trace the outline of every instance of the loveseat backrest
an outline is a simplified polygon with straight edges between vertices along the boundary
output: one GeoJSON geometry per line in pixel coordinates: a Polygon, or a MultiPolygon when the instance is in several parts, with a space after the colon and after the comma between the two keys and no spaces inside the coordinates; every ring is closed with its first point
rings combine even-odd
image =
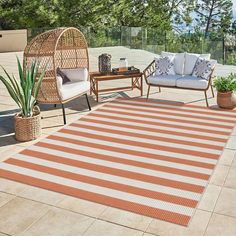
{"type": "Polygon", "coordinates": [[[166,52],[162,51],[161,54],[162,57],[168,57],[166,56],[174,57],[174,66],[175,72],[176,74],[185,75],[191,75],[193,71],[195,65],[199,57],[208,60],[210,60],[210,54],[200,54],[186,53],[188,52],[182,53],[176,53],[166,52]]]}

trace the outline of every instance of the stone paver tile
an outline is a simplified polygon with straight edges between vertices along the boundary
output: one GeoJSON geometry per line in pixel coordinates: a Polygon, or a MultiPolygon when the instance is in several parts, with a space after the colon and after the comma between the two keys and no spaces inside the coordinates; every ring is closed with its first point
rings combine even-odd
{"type": "Polygon", "coordinates": [[[229,165],[229,167],[232,163],[234,159],[236,152],[236,150],[226,149],[224,149],[223,153],[220,158],[219,163],[220,164],[225,165],[229,165]]]}
{"type": "Polygon", "coordinates": [[[115,208],[109,207],[103,212],[101,216],[99,216],[100,219],[115,223],[143,231],[146,229],[152,220],[152,218],[137,214],[127,211],[122,210],[115,208]]]}
{"type": "Polygon", "coordinates": [[[217,214],[213,214],[211,218],[205,234],[204,236],[235,236],[236,234],[236,218],[231,217],[217,214]]]}
{"type": "Polygon", "coordinates": [[[118,225],[107,222],[106,221],[96,220],[83,236],[142,236],[143,234],[143,232],[132,229],[118,225]]]}
{"type": "Polygon", "coordinates": [[[92,223],[94,219],[75,213],[64,210],[58,209],[54,208],[56,209],[51,209],[48,213],[30,227],[23,233],[22,232],[21,236],[40,236],[44,235],[51,236],[78,236],[83,234],[88,228],[92,223]]]}
{"type": "Polygon", "coordinates": [[[143,236],[156,236],[154,234],[146,233],[144,233],[143,236]]]}
{"type": "Polygon", "coordinates": [[[14,198],[16,196],[8,194],[0,192],[0,207],[1,207],[14,198]]]}
{"type": "Polygon", "coordinates": [[[219,196],[221,189],[221,187],[219,186],[209,184],[206,189],[198,206],[198,209],[210,211],[213,211],[214,208],[217,200],[219,196]]]}
{"type": "Polygon", "coordinates": [[[25,190],[28,186],[24,184],[9,180],[1,178],[0,179],[0,191],[7,193],[14,194],[16,195],[25,190]]]}
{"type": "Polygon", "coordinates": [[[214,212],[221,214],[227,215],[230,216],[236,217],[236,189],[229,188],[223,187],[220,195],[217,201],[216,206],[214,212]]]}
{"type": "Polygon", "coordinates": [[[49,207],[40,203],[35,202],[20,198],[15,198],[0,208],[0,231],[11,235],[17,235],[28,228],[31,224],[43,216],[49,209],[49,207]]]}
{"type": "Polygon", "coordinates": [[[56,192],[55,192],[31,186],[28,186],[24,191],[18,194],[20,196],[28,199],[37,201],[51,205],[55,205],[66,197],[67,196],[56,192]]]}
{"type": "Polygon", "coordinates": [[[236,153],[233,161],[232,164],[232,166],[236,167],[236,153]]]}
{"type": "Polygon", "coordinates": [[[232,134],[232,135],[236,135],[236,127],[234,127],[232,134]]]}
{"type": "Polygon", "coordinates": [[[165,221],[157,220],[156,219],[152,221],[147,230],[148,233],[157,234],[155,235],[172,236],[199,236],[203,235],[209,221],[211,214],[210,212],[200,210],[196,210],[196,211],[193,217],[190,222],[188,227],[186,227],[171,223],[165,221]]]}
{"type": "Polygon", "coordinates": [[[97,218],[107,207],[107,206],[100,204],[88,201],[81,199],[76,198],[68,196],[65,198],[60,202],[59,202],[57,206],[62,208],[66,209],[83,214],[97,218]]]}
{"type": "Polygon", "coordinates": [[[10,147],[5,150],[4,149],[1,153],[0,151],[0,162],[5,160],[11,157],[15,154],[18,153],[24,149],[25,148],[15,145],[12,147],[10,147]]]}
{"type": "Polygon", "coordinates": [[[236,167],[231,167],[229,171],[228,175],[225,182],[224,186],[232,188],[236,188],[236,167]]]}
{"type": "Polygon", "coordinates": [[[232,135],[229,139],[227,143],[226,148],[232,149],[236,149],[236,136],[234,135],[232,135]]]}
{"type": "Polygon", "coordinates": [[[213,174],[210,180],[210,184],[218,185],[222,186],[224,183],[230,168],[229,166],[222,165],[218,164],[215,169],[213,174]]]}

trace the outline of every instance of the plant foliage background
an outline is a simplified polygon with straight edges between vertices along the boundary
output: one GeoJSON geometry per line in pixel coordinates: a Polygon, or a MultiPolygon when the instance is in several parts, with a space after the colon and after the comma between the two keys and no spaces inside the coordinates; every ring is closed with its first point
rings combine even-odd
{"type": "Polygon", "coordinates": [[[236,64],[236,22],[233,24],[233,9],[232,0],[0,0],[0,29],[19,29],[24,28],[29,29],[29,39],[35,35],[46,29],[65,26],[72,26],[79,27],[84,33],[88,41],[90,47],[109,46],[121,45],[148,50],[157,53],[164,49],[177,52],[186,51],[197,52],[201,53],[210,52],[214,58],[223,63],[236,64]]]}

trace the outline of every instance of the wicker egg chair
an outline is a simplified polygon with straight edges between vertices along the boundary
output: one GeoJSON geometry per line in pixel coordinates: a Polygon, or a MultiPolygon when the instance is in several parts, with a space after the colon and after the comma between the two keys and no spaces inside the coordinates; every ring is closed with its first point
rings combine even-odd
{"type": "Polygon", "coordinates": [[[61,104],[62,106],[64,125],[66,122],[64,104],[85,94],[89,110],[91,110],[87,95],[89,89],[88,80],[89,63],[87,43],[83,34],[76,28],[71,27],[69,28],[59,28],[47,31],[33,38],[27,45],[24,51],[24,67],[27,68],[35,60],[40,61],[40,65],[41,71],[46,65],[46,70],[37,99],[37,103],[51,104],[61,104]],[[59,85],[57,72],[58,68],[66,70],[81,68],[87,72],[83,82],[86,81],[86,85],[81,87],[82,83],[71,83],[59,85]],[[62,92],[66,91],[66,96],[63,96],[62,92]]]}

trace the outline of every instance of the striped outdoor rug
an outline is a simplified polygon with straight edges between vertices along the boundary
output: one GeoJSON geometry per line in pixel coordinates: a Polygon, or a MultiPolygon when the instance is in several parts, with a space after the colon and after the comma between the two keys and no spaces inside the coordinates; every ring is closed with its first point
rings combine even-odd
{"type": "Polygon", "coordinates": [[[174,103],[156,102],[139,99],[117,99],[92,112],[78,121],[63,128],[59,131],[1,163],[0,164],[0,177],[6,178],[50,190],[111,206],[182,225],[188,224],[200,199],[236,121],[236,112],[191,105],[182,105],[174,103]]]}

